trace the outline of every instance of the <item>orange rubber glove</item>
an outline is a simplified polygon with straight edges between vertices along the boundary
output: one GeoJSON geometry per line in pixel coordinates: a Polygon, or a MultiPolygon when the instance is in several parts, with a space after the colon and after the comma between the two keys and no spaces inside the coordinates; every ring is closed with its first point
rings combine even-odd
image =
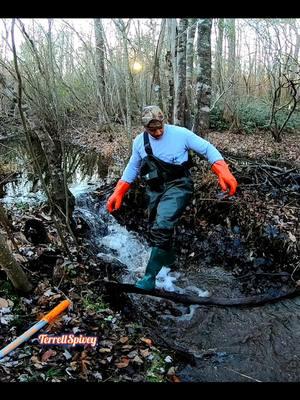
{"type": "Polygon", "coordinates": [[[111,213],[116,210],[118,210],[121,206],[123,199],[123,198],[132,185],[128,183],[128,182],[120,180],[119,180],[113,193],[109,198],[107,202],[107,210],[111,213]]]}
{"type": "Polygon", "coordinates": [[[217,175],[219,179],[219,183],[221,187],[224,192],[229,188],[230,189],[229,193],[229,197],[235,194],[236,190],[238,184],[235,178],[231,173],[229,170],[228,166],[224,160],[219,160],[214,163],[211,168],[213,172],[217,175]]]}

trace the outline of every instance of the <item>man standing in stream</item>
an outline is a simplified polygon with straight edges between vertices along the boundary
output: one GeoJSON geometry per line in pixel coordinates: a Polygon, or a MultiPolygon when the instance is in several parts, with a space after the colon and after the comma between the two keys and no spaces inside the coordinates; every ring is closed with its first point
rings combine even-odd
{"type": "Polygon", "coordinates": [[[133,141],[132,155],[113,193],[108,199],[107,208],[110,213],[120,208],[125,195],[139,174],[146,185],[147,194],[149,199],[148,212],[151,227],[150,236],[152,248],[144,277],[136,283],[136,287],[146,290],[153,290],[155,286],[155,279],[162,267],[171,267],[175,260],[174,252],[172,245],[174,227],[185,209],[193,193],[193,183],[189,170],[189,149],[205,157],[211,165],[212,171],[218,176],[219,184],[224,192],[229,191],[229,196],[233,196],[236,192],[237,182],[220,153],[213,145],[186,128],[164,123],[164,116],[159,107],[152,105],[144,108],[142,114],[142,123],[144,127],[144,132],[140,133],[133,141]]]}

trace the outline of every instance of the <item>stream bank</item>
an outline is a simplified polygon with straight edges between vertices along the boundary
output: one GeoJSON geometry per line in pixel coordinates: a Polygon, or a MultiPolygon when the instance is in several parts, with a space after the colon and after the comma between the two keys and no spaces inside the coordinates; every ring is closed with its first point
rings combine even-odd
{"type": "MultiPolygon", "coordinates": [[[[294,286],[300,277],[297,267],[299,222],[297,212],[299,204],[298,189],[298,170],[281,170],[262,166],[255,160],[236,160],[231,156],[231,165],[240,185],[237,195],[231,199],[225,198],[220,194],[215,177],[210,172],[206,162],[199,159],[193,173],[196,191],[193,201],[182,217],[175,233],[175,242],[177,253],[177,262],[174,271],[163,270],[158,278],[158,285],[166,289],[181,292],[189,291],[200,296],[212,295],[230,298],[262,293],[294,286]]],[[[176,373],[182,381],[299,381],[299,334],[298,299],[287,300],[251,310],[193,306],[178,306],[169,301],[132,294],[121,298],[122,311],[128,318],[140,321],[141,327],[148,327],[155,342],[176,350],[176,354],[186,358],[176,373]]],[[[149,252],[147,216],[145,211],[146,201],[143,188],[138,182],[126,198],[122,210],[113,217],[106,214],[105,202],[116,181],[108,185],[106,181],[95,189],[87,177],[87,186],[77,189],[77,213],[86,223],[85,237],[92,242],[93,255],[97,255],[97,262],[89,266],[86,281],[91,280],[90,272],[96,275],[92,281],[99,279],[101,269],[107,275],[107,265],[119,265],[118,278],[131,283],[143,274],[149,252]]],[[[98,284],[94,281],[91,302],[95,302],[98,284]]],[[[60,286],[61,290],[71,290],[64,277],[60,286]]],[[[78,302],[82,301],[73,293],[74,299],[78,302]]]]}

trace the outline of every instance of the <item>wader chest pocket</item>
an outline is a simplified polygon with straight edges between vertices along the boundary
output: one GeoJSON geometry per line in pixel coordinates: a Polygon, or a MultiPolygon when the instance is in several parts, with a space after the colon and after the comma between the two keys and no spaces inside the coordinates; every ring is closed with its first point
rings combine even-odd
{"type": "Polygon", "coordinates": [[[159,179],[159,176],[157,170],[152,170],[150,171],[143,176],[143,177],[147,182],[150,181],[159,179]]]}

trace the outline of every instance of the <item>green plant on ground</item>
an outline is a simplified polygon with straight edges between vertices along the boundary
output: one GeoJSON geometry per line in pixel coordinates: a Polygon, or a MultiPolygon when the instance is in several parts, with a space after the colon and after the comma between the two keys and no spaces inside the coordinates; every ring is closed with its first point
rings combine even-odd
{"type": "Polygon", "coordinates": [[[21,202],[15,203],[15,207],[21,210],[25,210],[24,211],[29,209],[30,205],[27,203],[20,201],[21,202]]]}
{"type": "MultiPolygon", "coordinates": [[[[269,131],[269,127],[271,108],[270,102],[264,99],[249,96],[242,98],[236,98],[236,110],[241,130],[248,134],[254,133],[258,131],[269,131]]],[[[224,104],[221,100],[220,103],[214,107],[210,114],[210,128],[216,130],[224,131],[230,128],[230,124],[223,119],[224,104]]],[[[292,115],[284,129],[285,132],[299,130],[300,122],[300,112],[297,108],[292,115]]],[[[282,126],[289,112],[288,108],[284,108],[276,114],[276,120],[279,127],[282,126]]]]}
{"type": "Polygon", "coordinates": [[[89,294],[83,298],[83,304],[86,310],[89,311],[102,312],[108,309],[109,308],[108,304],[104,302],[101,296],[96,300],[95,301],[94,297],[89,294]]]}
{"type": "Polygon", "coordinates": [[[53,367],[50,368],[50,369],[45,372],[45,379],[46,381],[50,380],[54,378],[63,378],[65,375],[63,370],[59,368],[53,367]]]}
{"type": "Polygon", "coordinates": [[[157,351],[153,351],[152,354],[154,357],[152,358],[150,367],[147,369],[146,382],[164,382],[166,381],[165,374],[165,370],[166,364],[162,355],[157,351]]]}

